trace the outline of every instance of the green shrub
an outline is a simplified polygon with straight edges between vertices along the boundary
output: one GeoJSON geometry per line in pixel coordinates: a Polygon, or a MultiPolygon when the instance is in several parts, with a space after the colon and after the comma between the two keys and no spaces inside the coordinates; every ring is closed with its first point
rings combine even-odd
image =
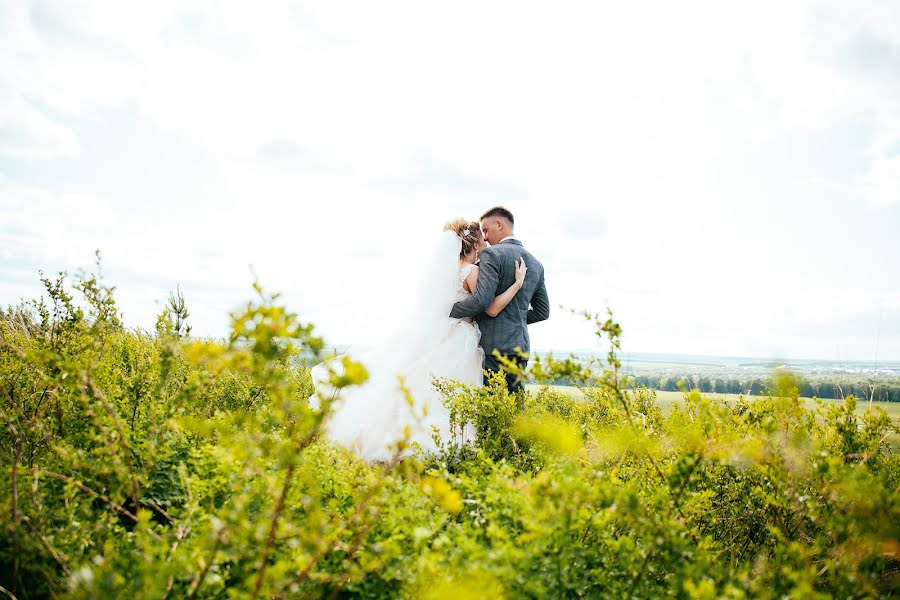
{"type": "MultiPolygon", "coordinates": [[[[898,587],[900,520],[900,465],[887,440],[898,428],[879,408],[857,415],[854,399],[809,410],[799,401],[795,379],[775,373],[766,398],[717,404],[694,390],[664,414],[650,389],[634,388],[621,374],[617,357],[620,329],[613,319],[584,314],[610,351],[605,360],[535,359],[527,375],[544,382],[568,379],[582,388],[582,400],[547,386],[521,398],[508,393],[501,377],[478,389],[440,380],[455,433],[435,453],[407,455],[404,439],[396,441],[394,459],[370,466],[320,436],[330,410],[330,397],[321,397],[315,411],[306,403],[314,388],[300,354],[316,356],[323,346],[312,330],[257,287],[258,298],[235,315],[227,340],[190,338],[183,298],[175,294],[159,317],[155,333],[124,329],[110,288],[84,274],[67,286],[65,277],[44,280],[47,298],[0,313],[0,373],[2,385],[0,585],[18,598],[488,597],[890,597],[898,587]]],[[[364,366],[348,362],[330,380],[338,388],[364,382],[364,366]]]]}

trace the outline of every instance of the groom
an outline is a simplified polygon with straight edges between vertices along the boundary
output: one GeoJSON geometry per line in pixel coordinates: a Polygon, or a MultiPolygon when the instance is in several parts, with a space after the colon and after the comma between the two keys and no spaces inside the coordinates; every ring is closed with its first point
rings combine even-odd
{"type": "MultiPolygon", "coordinates": [[[[454,304],[450,316],[454,318],[474,317],[481,330],[481,345],[484,351],[484,369],[493,372],[501,371],[499,361],[493,356],[494,350],[525,368],[530,343],[527,325],[545,320],[549,317],[549,303],[544,280],[544,269],[540,262],[524,248],[521,241],[514,237],[514,217],[509,210],[499,206],[490,209],[481,216],[480,223],[485,239],[490,244],[480,254],[479,272],[476,291],[465,299],[454,304]],[[484,312],[496,296],[504,292],[515,280],[515,261],[524,258],[527,270],[523,286],[508,305],[495,317],[490,317],[484,312]],[[521,349],[526,358],[519,358],[516,349],[521,349]]],[[[517,392],[524,389],[521,381],[515,374],[506,374],[507,389],[511,392],[517,392]]]]}

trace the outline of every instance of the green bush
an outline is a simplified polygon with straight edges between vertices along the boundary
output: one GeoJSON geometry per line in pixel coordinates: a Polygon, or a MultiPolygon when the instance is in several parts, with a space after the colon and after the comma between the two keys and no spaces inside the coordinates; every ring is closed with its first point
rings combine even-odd
{"type": "MultiPolygon", "coordinates": [[[[547,382],[566,378],[582,388],[583,400],[547,386],[523,397],[508,394],[501,377],[478,389],[440,380],[455,432],[435,453],[409,452],[404,439],[394,441],[394,459],[370,466],[318,435],[333,400],[323,394],[315,411],[306,402],[315,391],[300,356],[318,356],[323,344],[313,331],[257,287],[258,299],[234,315],[227,340],[190,338],[183,298],[174,294],[152,333],[124,329],[110,288],[88,274],[67,285],[65,277],[45,280],[46,298],[0,313],[0,374],[2,378],[0,586],[16,598],[501,597],[892,597],[900,582],[900,465],[887,440],[898,428],[878,407],[857,415],[854,399],[806,410],[790,374],[774,374],[768,398],[716,403],[693,391],[664,414],[650,389],[634,388],[621,374],[617,357],[620,329],[613,319],[584,314],[610,352],[605,360],[535,359],[526,375],[547,382]]],[[[334,392],[366,380],[365,367],[348,361],[329,376],[334,392]]]]}

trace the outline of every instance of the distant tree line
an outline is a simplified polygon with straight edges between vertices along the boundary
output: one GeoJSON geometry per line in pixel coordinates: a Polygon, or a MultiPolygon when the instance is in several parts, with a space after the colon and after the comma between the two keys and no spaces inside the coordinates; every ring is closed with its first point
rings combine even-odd
{"type": "MultiPolygon", "coordinates": [[[[860,376],[846,376],[841,377],[825,376],[810,378],[796,377],[799,397],[815,397],[823,399],[840,399],[852,395],[859,399],[886,402],[900,402],[900,378],[894,377],[874,380],[860,376]]],[[[645,375],[630,375],[632,383],[637,387],[645,387],[661,391],[680,391],[683,385],[686,390],[698,390],[702,393],[711,393],[757,395],[765,395],[771,387],[771,379],[757,376],[744,378],[724,377],[712,377],[697,374],[669,375],[643,374],[645,375]]],[[[571,386],[572,382],[566,379],[559,379],[553,382],[554,385],[571,386]]]]}
{"type": "MultiPolygon", "coordinates": [[[[824,399],[837,399],[852,395],[861,399],[890,402],[900,402],[900,379],[893,378],[882,381],[868,379],[858,376],[842,377],[798,378],[798,389],[800,397],[816,397],[824,399]]],[[[768,378],[756,377],[743,379],[733,378],[711,377],[700,375],[666,376],[649,375],[632,376],[635,385],[663,391],[680,391],[679,381],[689,390],[697,389],[702,393],[720,393],[754,395],[766,394],[771,382],[768,378]]]]}

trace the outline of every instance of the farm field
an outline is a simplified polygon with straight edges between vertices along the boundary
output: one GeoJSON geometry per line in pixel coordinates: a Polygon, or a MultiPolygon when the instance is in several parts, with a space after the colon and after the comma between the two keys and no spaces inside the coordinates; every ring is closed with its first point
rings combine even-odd
{"type": "MultiPolygon", "coordinates": [[[[683,397],[683,392],[663,391],[656,390],[657,401],[662,409],[666,412],[672,404],[683,397]]],[[[894,402],[872,402],[871,405],[881,407],[889,416],[893,420],[900,418],[900,403],[894,402]]],[[[707,393],[702,396],[721,401],[733,401],[738,399],[741,395],[735,394],[707,393]]],[[[575,397],[582,397],[581,393],[577,388],[570,386],[548,386],[567,393],[575,397]]],[[[863,413],[871,403],[857,399],[856,413],[863,413]]],[[[810,398],[803,398],[807,408],[814,408],[814,401],[810,398]]],[[[538,385],[527,385],[526,388],[531,391],[535,391],[543,387],[538,385]]],[[[820,401],[826,404],[837,403],[841,400],[824,399],[820,401]]]]}

